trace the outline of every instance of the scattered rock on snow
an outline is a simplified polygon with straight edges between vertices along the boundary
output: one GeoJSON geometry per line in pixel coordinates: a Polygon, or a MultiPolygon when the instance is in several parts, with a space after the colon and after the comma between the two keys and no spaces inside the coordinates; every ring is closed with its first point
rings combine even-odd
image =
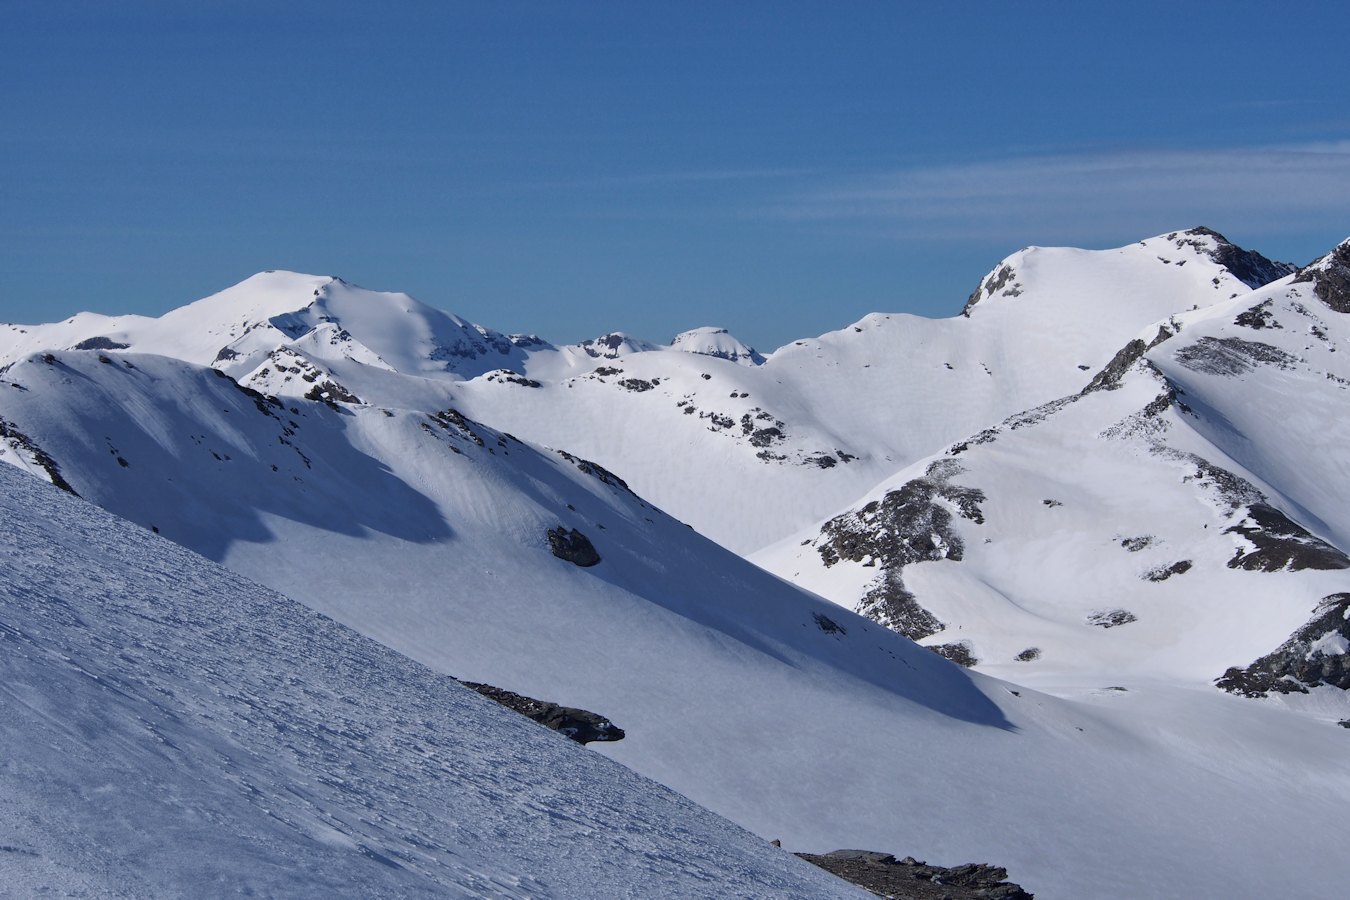
{"type": "Polygon", "coordinates": [[[1117,627],[1137,621],[1137,616],[1127,610],[1117,608],[1113,609],[1094,612],[1087,617],[1087,624],[1107,628],[1117,627]]]}
{"type": "Polygon", "coordinates": [[[858,605],[858,612],[917,641],[942,629],[942,623],[919,604],[913,594],[906,590],[900,575],[905,565],[923,561],[963,558],[964,543],[954,527],[952,509],[960,517],[981,525],[984,520],[979,505],[986,498],[981,490],[955,484],[950,480],[964,470],[952,459],[932,462],[924,476],[913,480],[858,509],[832,519],[823,526],[817,549],[826,567],[843,560],[878,564],[882,570],[858,605]]]}
{"type": "Polygon", "coordinates": [[[964,667],[972,667],[978,664],[979,660],[973,653],[973,644],[969,641],[958,641],[934,645],[925,645],[927,649],[943,657],[964,667]]]}
{"type": "Polygon", "coordinates": [[[1181,560],[1168,565],[1157,567],[1148,571],[1143,577],[1150,582],[1162,582],[1175,575],[1183,574],[1191,569],[1193,565],[1192,560],[1181,560]]]}

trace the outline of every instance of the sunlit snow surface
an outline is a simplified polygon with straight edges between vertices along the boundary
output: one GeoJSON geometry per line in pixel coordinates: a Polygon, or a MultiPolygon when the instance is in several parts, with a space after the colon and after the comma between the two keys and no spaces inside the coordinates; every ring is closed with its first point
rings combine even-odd
{"type": "Polygon", "coordinates": [[[855,896],[854,890],[671,792],[294,603],[152,534],[4,466],[0,468],[0,892],[6,896],[311,896],[600,897],[855,896]]]}
{"type": "MultiPolygon", "coordinates": [[[[1147,450],[1101,454],[1098,435],[1155,398],[1163,387],[1148,373],[959,456],[970,477],[987,476],[989,545],[972,526],[966,560],[914,565],[910,587],[948,599],[949,640],[981,632],[994,670],[1040,691],[958,668],[892,633],[752,567],[593,468],[541,448],[550,443],[596,460],[728,545],[751,549],[844,509],[884,480],[1021,410],[1076,392],[1129,340],[1172,319],[1184,330],[1149,357],[1167,371],[1166,352],[1205,332],[1204,316],[1247,288],[1186,241],[1168,235],[1115,251],[1027,250],[996,269],[969,317],[938,322],[886,315],[777,351],[759,367],[614,338],[615,356],[497,337],[396,296],[362,292],[334,280],[274,272],[178,312],[184,334],[214,329],[213,341],[180,338],[151,320],[79,321],[4,332],[0,415],[53,457],[81,495],[289,595],[438,670],[602,712],[629,735],[601,751],[789,849],[872,848],[946,864],[993,861],[1041,897],[1259,897],[1335,893],[1343,877],[1337,822],[1350,798],[1342,692],[1257,702],[1226,695],[1209,684],[1218,664],[1242,664],[1282,642],[1341,574],[1232,572],[1224,565],[1234,541],[1215,536],[1214,506],[1180,480],[1189,473],[1147,450]],[[586,533],[603,561],[583,570],[550,555],[544,533],[560,525],[586,533]],[[1105,631],[1080,619],[1122,583],[1140,600],[1136,623],[1105,631]],[[1140,571],[1194,556],[1195,569],[1157,584],[1140,579],[1140,571]],[[328,379],[362,401],[329,404],[301,398],[328,379]],[[1138,522],[1159,539],[1136,554],[1121,547],[1138,522]],[[1031,638],[1046,645],[1037,663],[1011,661],[1031,638]],[[204,367],[213,364],[245,385],[282,397],[272,404],[204,367]],[[69,349],[98,335],[129,349],[69,349]],[[524,438],[446,414],[448,406],[524,438]],[[1140,495],[1133,478],[1167,487],[1140,495]]],[[[1277,492],[1276,442],[1228,442],[1189,422],[1187,451],[1215,448],[1293,513],[1313,511],[1334,538],[1338,507],[1310,490],[1277,492]]],[[[875,568],[808,570],[818,556],[809,530],[792,538],[779,571],[841,601],[875,568]]],[[[1241,424],[1240,398],[1195,375],[1190,396],[1225,414],[1202,421],[1241,424]]],[[[1316,460],[1316,416],[1291,417],[1319,479],[1337,479],[1338,454],[1316,460]]],[[[11,442],[3,461],[48,475],[34,452],[11,442]]]]}

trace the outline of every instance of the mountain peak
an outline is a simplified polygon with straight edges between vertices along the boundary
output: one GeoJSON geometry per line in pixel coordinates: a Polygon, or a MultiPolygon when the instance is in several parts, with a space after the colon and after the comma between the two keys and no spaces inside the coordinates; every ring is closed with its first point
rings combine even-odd
{"type": "Polygon", "coordinates": [[[752,347],[730,334],[727,329],[713,326],[705,326],[686,331],[676,335],[671,342],[672,349],[725,359],[734,362],[750,365],[761,365],[766,359],[752,347]]]}
{"type": "Polygon", "coordinates": [[[1212,261],[1228,270],[1233,276],[1253,290],[1293,273],[1297,268],[1292,264],[1270,260],[1258,252],[1245,249],[1233,243],[1220,233],[1205,226],[1198,226],[1185,231],[1180,237],[1175,232],[1167,235],[1167,239],[1174,242],[1179,249],[1188,245],[1200,251],[1212,261]]]}

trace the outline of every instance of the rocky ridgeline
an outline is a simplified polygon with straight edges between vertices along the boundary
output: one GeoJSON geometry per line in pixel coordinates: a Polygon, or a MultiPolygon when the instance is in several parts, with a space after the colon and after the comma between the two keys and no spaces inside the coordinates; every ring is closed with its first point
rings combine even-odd
{"type": "Polygon", "coordinates": [[[892,854],[857,850],[838,850],[822,855],[796,853],[797,856],[879,896],[896,900],[1034,900],[1034,895],[1007,880],[1008,874],[1004,868],[980,864],[969,864],[949,868],[931,865],[908,857],[898,861],[892,854]]]}
{"type": "Polygon", "coordinates": [[[488,698],[583,745],[592,742],[610,742],[625,738],[625,732],[606,718],[588,710],[562,706],[556,703],[538,700],[487,684],[464,681],[461,683],[488,698]]]}

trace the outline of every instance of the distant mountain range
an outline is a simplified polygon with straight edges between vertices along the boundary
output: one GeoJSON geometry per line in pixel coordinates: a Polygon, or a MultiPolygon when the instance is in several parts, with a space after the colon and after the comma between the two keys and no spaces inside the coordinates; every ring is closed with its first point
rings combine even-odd
{"type": "MultiPolygon", "coordinates": [[[[1350,521],[1340,500],[1350,487],[1345,416],[1350,371],[1350,241],[1302,269],[1269,260],[1203,228],[1106,251],[1028,248],[999,263],[951,320],[875,314],[838,331],[761,354],[718,327],[692,329],[663,345],[616,333],[567,347],[476,325],[402,295],[368,291],[331,277],[269,272],[157,318],[80,315],[59,324],[0,326],[0,458],[318,611],[433,670],[600,712],[627,734],[600,751],[788,849],[819,852],[849,845],[948,864],[990,860],[1043,896],[1266,896],[1333,891],[1341,878],[1335,829],[1273,829],[1273,820],[1332,821],[1350,796],[1340,765],[1350,724],[1350,521]]],[[[258,654],[279,678],[296,663],[258,654]]]]}

